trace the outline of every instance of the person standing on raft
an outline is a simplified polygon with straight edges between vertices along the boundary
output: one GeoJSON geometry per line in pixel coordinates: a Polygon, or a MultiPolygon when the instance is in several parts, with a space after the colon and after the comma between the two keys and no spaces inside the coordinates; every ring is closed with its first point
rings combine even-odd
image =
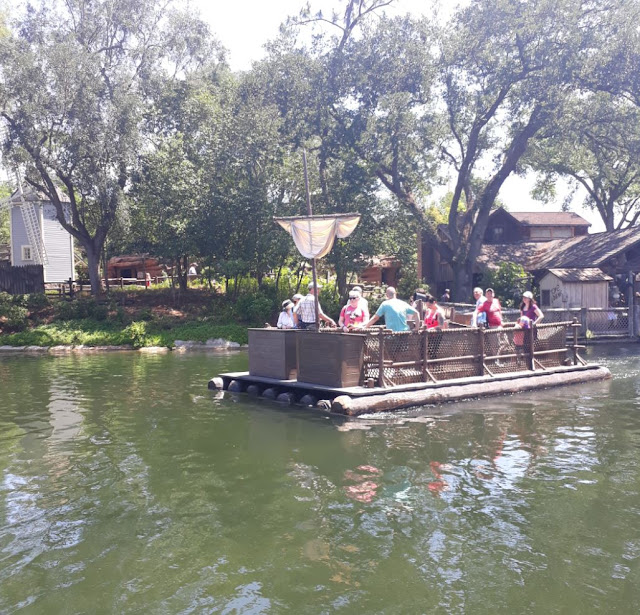
{"type": "Polygon", "coordinates": [[[408,331],[409,327],[407,320],[412,315],[414,319],[418,319],[418,311],[407,303],[401,300],[396,297],[396,291],[394,287],[388,287],[386,291],[386,300],[382,302],[375,314],[364,326],[367,327],[373,326],[381,317],[385,317],[385,327],[395,332],[408,331]]]}

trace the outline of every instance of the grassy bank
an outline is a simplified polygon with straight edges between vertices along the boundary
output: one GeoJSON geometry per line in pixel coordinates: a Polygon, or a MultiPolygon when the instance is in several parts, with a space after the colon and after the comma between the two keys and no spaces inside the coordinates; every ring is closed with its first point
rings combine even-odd
{"type": "Polygon", "coordinates": [[[49,324],[38,325],[20,332],[0,334],[0,345],[17,346],[57,346],[62,345],[113,346],[130,345],[137,348],[148,346],[161,346],[172,347],[177,340],[205,342],[209,339],[222,339],[243,344],[247,344],[247,327],[239,324],[214,324],[204,321],[189,321],[176,324],[169,328],[145,321],[134,321],[126,326],[112,322],[101,322],[90,319],[59,321],[49,324]]]}
{"type": "Polygon", "coordinates": [[[130,345],[134,347],[157,346],[173,347],[176,340],[204,342],[210,339],[222,339],[243,344],[247,344],[247,328],[261,323],[242,319],[225,298],[206,292],[191,291],[185,296],[181,297],[167,290],[141,292],[117,292],[97,301],[91,298],[69,300],[47,297],[43,295],[15,296],[0,293],[0,345],[19,346],[57,346],[62,345],[113,346],[130,345]]]}

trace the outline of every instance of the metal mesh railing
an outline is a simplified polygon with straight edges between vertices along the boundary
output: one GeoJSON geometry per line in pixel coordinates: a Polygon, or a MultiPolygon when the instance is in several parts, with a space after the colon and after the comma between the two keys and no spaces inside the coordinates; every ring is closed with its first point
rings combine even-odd
{"type": "Polygon", "coordinates": [[[587,310],[586,317],[586,329],[597,335],[628,335],[629,329],[629,314],[627,308],[612,308],[605,310],[591,309],[587,310]]]}
{"type": "Polygon", "coordinates": [[[567,334],[573,323],[566,322],[542,324],[531,330],[520,329],[510,325],[496,329],[464,329],[426,330],[406,332],[392,332],[382,328],[367,332],[365,339],[362,381],[371,380],[379,386],[395,386],[405,384],[454,379],[488,374],[492,375],[524,371],[564,365],[567,359],[567,334]]]}

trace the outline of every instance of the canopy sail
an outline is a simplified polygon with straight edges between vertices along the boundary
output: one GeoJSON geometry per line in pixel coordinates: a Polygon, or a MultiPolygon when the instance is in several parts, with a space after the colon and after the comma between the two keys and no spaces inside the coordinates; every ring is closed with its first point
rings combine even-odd
{"type": "Polygon", "coordinates": [[[342,214],[311,216],[274,218],[275,221],[291,234],[298,250],[306,259],[318,259],[327,255],[331,250],[336,238],[346,238],[354,231],[360,220],[360,214],[348,213],[342,214]]]}

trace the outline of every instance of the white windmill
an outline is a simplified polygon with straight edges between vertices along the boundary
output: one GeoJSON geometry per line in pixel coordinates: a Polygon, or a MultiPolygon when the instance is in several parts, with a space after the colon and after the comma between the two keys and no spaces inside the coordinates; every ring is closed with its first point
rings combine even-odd
{"type": "MultiPolygon", "coordinates": [[[[48,261],[43,236],[39,213],[34,202],[24,198],[22,175],[19,168],[10,164],[3,160],[5,172],[8,178],[11,191],[10,196],[0,201],[0,209],[4,208],[19,207],[29,243],[29,247],[31,251],[30,258],[34,264],[46,265],[48,261]]],[[[0,138],[3,142],[8,136],[7,126],[2,126],[0,133],[0,138]]]]}

